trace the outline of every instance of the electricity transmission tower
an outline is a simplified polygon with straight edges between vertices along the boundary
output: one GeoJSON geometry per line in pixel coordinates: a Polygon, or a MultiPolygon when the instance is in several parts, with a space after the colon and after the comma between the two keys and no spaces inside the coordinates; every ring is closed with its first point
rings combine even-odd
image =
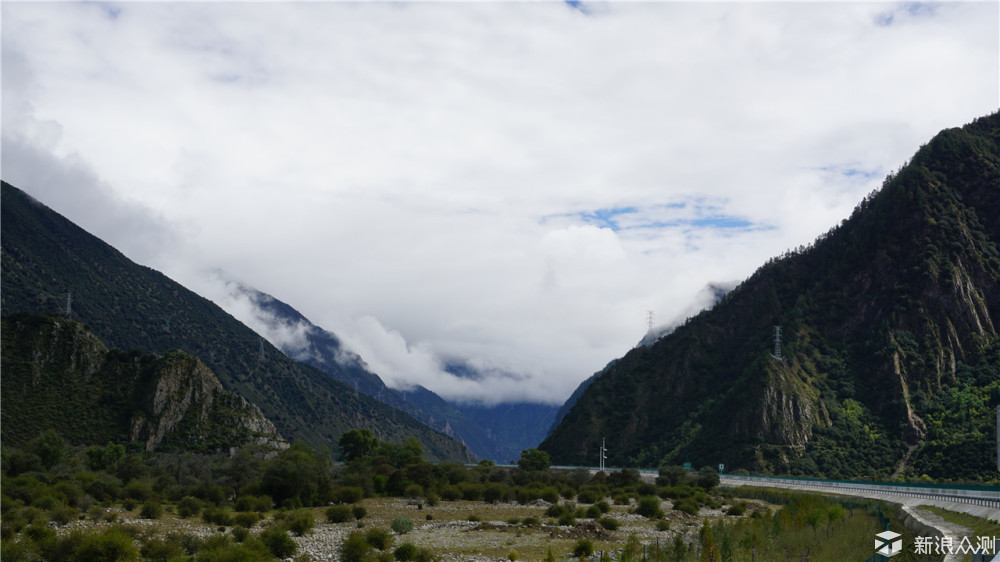
{"type": "Polygon", "coordinates": [[[68,318],[72,315],[72,294],[70,291],[66,296],[65,316],[68,318]]]}
{"type": "Polygon", "coordinates": [[[774,352],[771,354],[773,358],[779,361],[783,361],[784,357],[782,356],[781,349],[781,326],[774,326],[774,352]]]}
{"type": "Polygon", "coordinates": [[[647,314],[648,333],[652,333],[652,331],[654,323],[655,315],[654,313],[651,309],[647,314]]]}

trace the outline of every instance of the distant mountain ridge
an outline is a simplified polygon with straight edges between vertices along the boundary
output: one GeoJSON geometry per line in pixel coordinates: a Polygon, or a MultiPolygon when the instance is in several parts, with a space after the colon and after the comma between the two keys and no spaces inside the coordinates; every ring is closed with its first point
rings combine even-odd
{"type": "Polygon", "coordinates": [[[558,464],[594,464],[601,438],[606,436],[616,464],[654,466],[662,463],[726,464],[727,469],[842,477],[907,475],[946,478],[997,478],[993,426],[1000,385],[1000,113],[941,132],[857,207],[852,216],[810,245],[769,261],[712,308],[694,317],[650,346],[636,348],[610,365],[591,384],[542,446],[558,464]],[[780,360],[774,357],[775,326],[781,327],[780,360]]]}
{"type": "Polygon", "coordinates": [[[356,426],[370,429],[382,440],[400,442],[410,435],[418,438],[430,459],[466,462],[474,459],[466,447],[407,415],[347,387],[314,368],[290,359],[214,304],[154,270],[133,263],[121,253],[11,185],[3,181],[0,211],[2,282],[0,308],[5,316],[16,312],[47,313],[62,312],[69,301],[72,318],[86,322],[109,347],[161,355],[179,349],[203,362],[218,378],[224,388],[254,403],[288,440],[301,440],[315,447],[337,450],[340,434],[356,426]]]}
{"type": "MultiPolygon", "coordinates": [[[[387,387],[378,375],[371,372],[362,358],[345,347],[335,334],[314,324],[292,306],[270,295],[237,282],[230,282],[229,291],[232,297],[246,297],[258,312],[257,320],[266,324],[273,333],[295,334],[279,343],[281,351],[290,357],[319,369],[347,386],[411,415],[433,428],[461,441],[479,458],[504,463],[518,459],[522,450],[536,446],[544,437],[556,410],[554,405],[530,403],[511,403],[492,405],[452,402],[419,385],[405,390],[398,390],[387,387]]],[[[453,368],[464,376],[477,377],[477,373],[470,367],[456,364],[453,368]]]]}

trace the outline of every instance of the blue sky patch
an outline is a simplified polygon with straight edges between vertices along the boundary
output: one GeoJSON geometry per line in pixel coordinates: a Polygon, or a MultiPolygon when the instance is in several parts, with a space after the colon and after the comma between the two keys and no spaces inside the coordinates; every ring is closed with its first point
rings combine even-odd
{"type": "Polygon", "coordinates": [[[600,209],[590,212],[582,212],[578,214],[584,221],[590,224],[594,224],[602,228],[609,228],[617,233],[621,228],[616,219],[619,215],[629,214],[638,212],[637,208],[629,206],[630,207],[619,207],[600,209]]]}

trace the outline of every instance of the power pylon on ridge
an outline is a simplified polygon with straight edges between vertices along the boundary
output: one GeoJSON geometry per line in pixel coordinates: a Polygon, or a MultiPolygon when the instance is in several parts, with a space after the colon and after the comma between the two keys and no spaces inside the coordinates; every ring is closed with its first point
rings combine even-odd
{"type": "Polygon", "coordinates": [[[68,318],[72,315],[72,294],[70,291],[66,296],[65,316],[68,318]]]}
{"type": "Polygon", "coordinates": [[[781,361],[784,359],[781,352],[781,326],[774,326],[774,352],[771,354],[774,359],[781,361]]]}

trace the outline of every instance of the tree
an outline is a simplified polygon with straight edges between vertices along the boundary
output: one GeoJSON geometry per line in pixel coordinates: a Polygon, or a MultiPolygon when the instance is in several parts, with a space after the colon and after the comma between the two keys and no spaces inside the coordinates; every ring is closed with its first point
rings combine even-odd
{"type": "Polygon", "coordinates": [[[543,471],[548,469],[551,464],[550,455],[546,452],[533,447],[522,451],[520,459],[518,461],[518,465],[520,469],[528,471],[543,471]]]}
{"type": "Polygon", "coordinates": [[[341,449],[341,460],[348,461],[354,460],[371,454],[379,445],[379,442],[370,429],[353,429],[343,433],[339,441],[339,445],[341,449]]]}
{"type": "Polygon", "coordinates": [[[696,485],[706,490],[709,490],[719,485],[720,479],[718,472],[713,468],[707,465],[698,470],[696,481],[696,485]]]}
{"type": "Polygon", "coordinates": [[[682,466],[664,464],[659,467],[659,475],[656,482],[659,485],[675,486],[685,484],[687,479],[687,472],[682,466]]]}
{"type": "Polygon", "coordinates": [[[48,470],[63,460],[66,453],[66,443],[53,429],[47,429],[41,433],[27,445],[28,450],[39,457],[44,467],[48,470]]]}

